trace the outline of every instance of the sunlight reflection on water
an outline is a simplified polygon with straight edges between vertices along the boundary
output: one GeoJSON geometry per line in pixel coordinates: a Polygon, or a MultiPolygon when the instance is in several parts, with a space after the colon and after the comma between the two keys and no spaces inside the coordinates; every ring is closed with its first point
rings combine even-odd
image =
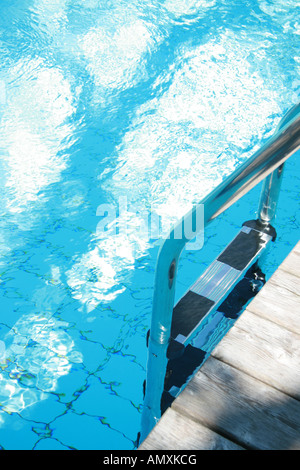
{"type": "MultiPolygon", "coordinates": [[[[0,427],[5,428],[9,415],[54,396],[63,378],[70,378],[71,397],[91,392],[85,374],[90,374],[104,396],[128,409],[124,422],[131,423],[131,416],[139,418],[143,373],[144,335],[149,323],[156,244],[141,228],[144,221],[141,215],[150,208],[161,218],[165,230],[246,159],[276,126],[282,114],[299,97],[299,26],[293,0],[256,1],[242,6],[226,0],[143,1],[53,0],[11,1],[0,17],[0,116],[1,122],[0,149],[0,229],[0,288],[2,292],[0,355],[0,427]],[[126,236],[114,232],[113,224],[105,233],[97,233],[97,207],[101,204],[115,204],[125,195],[128,201],[126,236]],[[124,370],[110,370],[111,364],[122,362],[136,374],[138,385],[132,390],[133,377],[124,370]],[[72,375],[76,364],[82,368],[72,375]],[[139,339],[143,346],[136,352],[139,339]]],[[[119,421],[112,410],[105,410],[105,427],[98,419],[97,424],[116,435],[124,445],[132,445],[134,430],[124,437],[124,423],[112,430],[106,423],[119,421]]],[[[90,402],[79,406],[79,415],[99,406],[90,402]]]]}

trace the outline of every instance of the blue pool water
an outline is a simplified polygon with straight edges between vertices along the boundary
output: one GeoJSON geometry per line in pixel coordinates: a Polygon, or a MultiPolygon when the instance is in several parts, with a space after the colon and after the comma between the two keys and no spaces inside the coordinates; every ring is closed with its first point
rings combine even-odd
{"type": "MultiPolygon", "coordinates": [[[[151,209],[161,220],[164,227],[174,222],[228,175],[270,136],[284,113],[299,100],[300,79],[299,30],[299,4],[297,0],[167,0],[163,1],[123,0],[0,0],[0,176],[1,180],[0,227],[0,447],[6,449],[133,449],[140,426],[147,354],[145,337],[150,324],[154,274],[158,243],[142,230],[142,213],[151,209]],[[110,225],[105,232],[98,231],[99,205],[109,204],[117,207],[120,197],[126,197],[128,228],[125,236],[110,225]]],[[[204,248],[199,251],[185,251],[181,257],[176,295],[178,299],[233,237],[243,222],[255,217],[260,188],[256,188],[206,229],[204,248]]],[[[298,153],[286,165],[276,224],[278,238],[264,264],[269,277],[299,239],[299,205],[300,171],[298,153]]],[[[229,321],[217,326],[223,332],[231,325],[229,321]]]]}

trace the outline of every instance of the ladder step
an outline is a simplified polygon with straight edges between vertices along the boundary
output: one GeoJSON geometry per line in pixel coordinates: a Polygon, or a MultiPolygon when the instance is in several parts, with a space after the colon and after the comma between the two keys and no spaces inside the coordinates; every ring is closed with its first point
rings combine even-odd
{"type": "Polygon", "coordinates": [[[201,323],[205,317],[218,308],[258,258],[275,236],[274,231],[268,227],[268,228],[261,227],[257,221],[250,221],[245,223],[235,238],[192,286],[189,290],[179,301],[174,308],[171,329],[171,342],[168,351],[168,359],[175,357],[180,349],[175,343],[179,343],[184,346],[188,345],[199,328],[201,323]]]}
{"type": "Polygon", "coordinates": [[[211,348],[216,340],[214,333],[216,326],[224,317],[237,318],[245,304],[256,295],[265,281],[264,275],[256,264],[258,258],[276,236],[275,230],[271,226],[263,227],[256,221],[250,221],[245,223],[238,234],[219,256],[206,270],[174,307],[171,328],[171,337],[167,353],[168,360],[163,392],[161,400],[161,412],[163,413],[171,404],[208,355],[211,348]]]}

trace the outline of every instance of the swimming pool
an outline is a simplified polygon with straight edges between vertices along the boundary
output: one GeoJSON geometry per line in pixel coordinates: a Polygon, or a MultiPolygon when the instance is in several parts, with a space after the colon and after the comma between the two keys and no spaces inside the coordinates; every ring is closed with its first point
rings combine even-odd
{"type": "MultiPolygon", "coordinates": [[[[0,446],[6,449],[133,449],[140,425],[147,354],[145,337],[149,327],[158,241],[143,230],[143,213],[151,210],[160,218],[163,228],[174,222],[250,155],[271,133],[286,110],[299,100],[299,26],[296,1],[252,1],[243,3],[226,0],[139,1],[57,0],[13,0],[6,6],[1,5],[0,26],[1,199],[0,266],[1,311],[0,318],[0,446]],[[125,215],[127,224],[126,237],[111,224],[104,231],[98,230],[102,205],[118,206],[125,197],[127,204],[125,215]]],[[[260,188],[256,188],[206,229],[204,249],[197,251],[185,251],[182,257],[176,294],[177,300],[232,238],[243,222],[255,217],[260,188]]],[[[266,274],[270,275],[299,238],[299,165],[295,154],[286,165],[276,224],[278,238],[265,264],[266,274]]]]}

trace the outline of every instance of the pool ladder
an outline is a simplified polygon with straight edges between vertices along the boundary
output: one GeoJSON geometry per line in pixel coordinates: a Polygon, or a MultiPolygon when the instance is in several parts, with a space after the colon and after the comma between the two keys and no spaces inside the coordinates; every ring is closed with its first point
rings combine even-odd
{"type": "Polygon", "coordinates": [[[300,148],[300,103],[289,110],[280,123],[274,135],[252,156],[176,224],[162,244],[158,255],[155,281],[151,327],[147,340],[148,352],[147,377],[144,390],[145,392],[140,441],[145,439],[158,420],[172,398],[178,395],[182,382],[181,370],[185,370],[185,379],[191,376],[203,358],[201,334],[201,327],[210,314],[217,311],[224,312],[226,300],[238,287],[242,279],[249,274],[254,278],[264,279],[258,263],[261,256],[276,237],[276,231],[272,225],[275,215],[285,161],[300,148]],[[184,226],[190,226],[201,208],[204,212],[202,229],[255,186],[263,180],[257,220],[245,222],[236,237],[190,288],[174,307],[175,288],[179,256],[190,239],[185,235],[184,226]],[[181,233],[181,238],[175,235],[181,233]]]}

